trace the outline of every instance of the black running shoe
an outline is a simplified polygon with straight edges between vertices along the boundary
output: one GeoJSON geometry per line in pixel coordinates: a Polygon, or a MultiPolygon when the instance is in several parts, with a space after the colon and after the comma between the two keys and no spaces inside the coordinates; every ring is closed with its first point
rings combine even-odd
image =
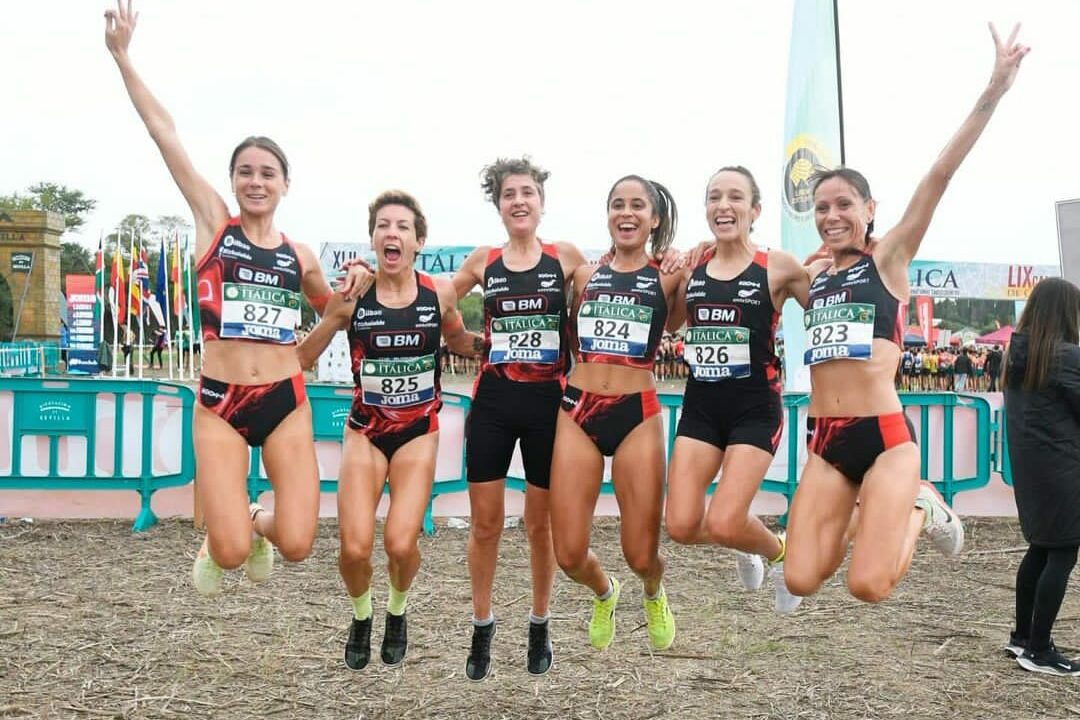
{"type": "Polygon", "coordinates": [[[1027,648],[1027,639],[1017,636],[1015,632],[1011,632],[1008,642],[1004,647],[1005,652],[1011,657],[1018,658],[1024,653],[1027,648]]]}
{"type": "Polygon", "coordinates": [[[345,662],[348,668],[355,670],[361,670],[367,666],[370,659],[370,639],[372,623],[371,617],[364,620],[353,619],[345,649],[345,662]]]}
{"type": "Polygon", "coordinates": [[[384,664],[390,666],[397,666],[402,662],[406,654],[408,644],[407,637],[407,622],[405,613],[399,616],[387,612],[386,617],[384,635],[381,647],[381,659],[384,664]]]}
{"type": "Polygon", "coordinates": [[[1043,651],[1033,652],[1026,650],[1017,660],[1021,667],[1029,671],[1062,676],[1080,676],[1080,665],[1077,661],[1068,659],[1054,648],[1051,647],[1043,651]]]}
{"type": "MultiPolygon", "coordinates": [[[[475,681],[481,681],[489,675],[491,661],[490,654],[491,641],[496,632],[496,622],[492,621],[489,625],[480,626],[474,625],[471,648],[466,663],[466,674],[469,679],[475,681]]],[[[530,645],[530,659],[531,657],[531,643],[530,645]]]]}
{"type": "Polygon", "coordinates": [[[530,622],[527,659],[527,671],[533,675],[542,675],[548,672],[553,663],[553,650],[548,631],[548,620],[541,623],[530,622]]]}

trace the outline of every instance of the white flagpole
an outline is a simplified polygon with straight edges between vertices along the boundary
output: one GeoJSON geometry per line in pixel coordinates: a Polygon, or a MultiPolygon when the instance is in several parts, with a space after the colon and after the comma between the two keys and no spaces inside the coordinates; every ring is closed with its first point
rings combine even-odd
{"type": "MultiPolygon", "coordinates": [[[[139,341],[138,354],[138,377],[141,381],[144,376],[144,331],[145,327],[147,298],[146,299],[141,276],[137,285],[140,304],[139,311],[136,317],[139,329],[138,337],[139,341]]],[[[139,252],[138,259],[140,268],[149,275],[142,261],[143,241],[140,231],[139,238],[139,252]]]]}
{"type": "Polygon", "coordinates": [[[171,334],[171,318],[169,284],[169,268],[168,255],[165,241],[163,235],[161,245],[161,254],[159,258],[159,265],[165,269],[164,276],[165,286],[164,290],[166,331],[165,336],[165,349],[170,353],[169,372],[169,379],[174,380],[173,368],[171,360],[172,347],[171,334]]]}
{"type": "MultiPolygon", "coordinates": [[[[119,306],[122,281],[117,276],[117,286],[112,288],[114,293],[112,306],[114,335],[113,350],[113,360],[112,375],[114,378],[118,375],[117,360],[119,345],[120,327],[119,306]]],[[[116,246],[115,255],[118,268],[122,268],[121,232],[119,227],[116,228],[116,238],[117,242],[116,246]]]]}
{"type": "Polygon", "coordinates": [[[188,317],[190,377],[193,381],[195,377],[194,354],[194,344],[193,307],[197,301],[197,281],[192,274],[192,264],[190,250],[190,236],[186,236],[184,259],[187,270],[187,279],[193,281],[185,284],[185,291],[187,294],[187,305],[188,317]]]}
{"type": "MultiPolygon", "coordinates": [[[[131,254],[131,258],[129,262],[129,270],[127,286],[125,290],[127,294],[127,310],[125,323],[126,331],[124,341],[130,348],[132,339],[131,324],[131,285],[134,280],[133,276],[135,253],[134,249],[135,245],[135,236],[134,227],[132,227],[130,233],[129,250],[131,254]]],[[[132,346],[128,355],[125,364],[126,377],[131,377],[130,366],[134,361],[134,349],[132,346]]]]}

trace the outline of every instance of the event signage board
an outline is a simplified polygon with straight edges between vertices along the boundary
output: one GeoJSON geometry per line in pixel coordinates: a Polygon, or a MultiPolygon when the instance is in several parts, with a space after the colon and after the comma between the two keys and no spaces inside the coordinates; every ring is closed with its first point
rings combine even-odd
{"type": "Polygon", "coordinates": [[[914,260],[909,267],[909,278],[912,296],[929,296],[935,299],[948,299],[1025,300],[1038,280],[1047,277],[1056,277],[1060,275],[1059,267],[1053,265],[1003,264],[914,260]]]}
{"type": "Polygon", "coordinates": [[[1060,201],[1056,203],[1056,211],[1060,261],[1062,270],[1061,276],[1075,284],[1080,285],[1080,199],[1060,201]]]}
{"type": "Polygon", "coordinates": [[[68,306],[69,328],[69,342],[67,358],[67,371],[72,374],[95,374],[99,372],[98,353],[98,328],[94,320],[95,294],[94,279],[93,275],[80,275],[68,274],[66,278],[66,295],[68,306]]]}

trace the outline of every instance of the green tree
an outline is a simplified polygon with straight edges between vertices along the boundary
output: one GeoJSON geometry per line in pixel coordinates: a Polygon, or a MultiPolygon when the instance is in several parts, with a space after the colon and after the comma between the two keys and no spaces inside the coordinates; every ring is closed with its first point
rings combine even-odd
{"type": "Polygon", "coordinates": [[[94,274],[94,257],[87,248],[76,242],[62,242],[60,260],[61,286],[62,291],[66,291],[66,278],[69,273],[82,274],[94,274]]]}
{"type": "Polygon", "coordinates": [[[478,292],[472,292],[459,300],[457,307],[462,316],[465,327],[469,330],[479,332],[483,331],[483,295],[478,292]]]}
{"type": "Polygon", "coordinates": [[[60,184],[42,181],[28,187],[24,196],[17,193],[0,197],[0,207],[15,210],[45,210],[59,213],[64,217],[66,230],[77,229],[84,225],[86,215],[92,211],[96,205],[96,201],[86,197],[83,192],[60,184]]]}

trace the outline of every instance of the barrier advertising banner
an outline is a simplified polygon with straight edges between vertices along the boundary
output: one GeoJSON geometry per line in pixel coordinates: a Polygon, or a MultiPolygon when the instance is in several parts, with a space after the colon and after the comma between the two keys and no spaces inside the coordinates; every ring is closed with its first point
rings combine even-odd
{"type": "Polygon", "coordinates": [[[962,298],[996,300],[1026,300],[1035,284],[1043,277],[1060,277],[1060,269],[1054,265],[1001,264],[915,260],[909,266],[909,277],[912,296],[927,296],[937,299],[962,298]]]}

